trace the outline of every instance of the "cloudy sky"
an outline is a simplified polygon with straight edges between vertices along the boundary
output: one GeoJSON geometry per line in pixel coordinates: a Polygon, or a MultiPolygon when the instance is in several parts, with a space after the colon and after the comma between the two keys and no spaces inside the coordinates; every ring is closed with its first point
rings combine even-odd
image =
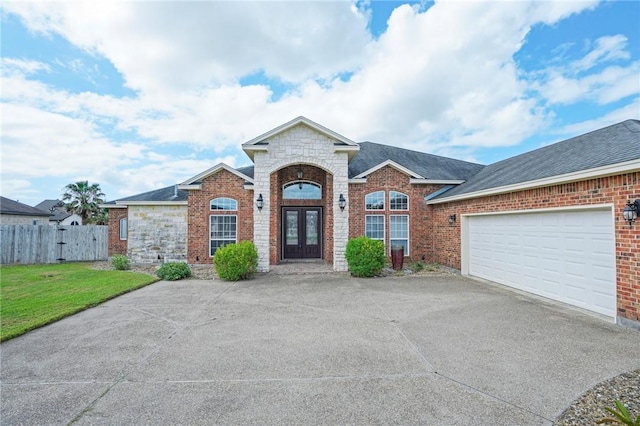
{"type": "Polygon", "coordinates": [[[172,1],[2,2],[1,163],[2,195],[32,205],[48,198],[59,198],[65,184],[81,180],[99,183],[109,200],[181,182],[221,162],[237,167],[251,164],[239,145],[301,114],[353,140],[389,144],[486,164],[630,118],[640,118],[640,1],[519,1],[444,1],[430,2],[328,1],[264,2],[172,1]]]}

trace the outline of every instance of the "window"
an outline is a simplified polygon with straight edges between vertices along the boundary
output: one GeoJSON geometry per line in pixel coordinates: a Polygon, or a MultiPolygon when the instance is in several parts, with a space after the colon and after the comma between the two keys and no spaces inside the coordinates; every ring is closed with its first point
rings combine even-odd
{"type": "Polygon", "coordinates": [[[389,196],[390,200],[389,205],[390,203],[390,210],[408,210],[408,196],[402,193],[395,191],[390,191],[389,196]]]}
{"type": "Polygon", "coordinates": [[[75,221],[72,221],[70,225],[73,226],[79,226],[79,225],[78,221],[74,220],[75,221]]]}
{"type": "Polygon", "coordinates": [[[210,210],[230,210],[234,211],[237,210],[237,201],[233,199],[224,197],[216,198],[210,201],[210,210]]]}
{"type": "Polygon", "coordinates": [[[365,235],[370,238],[376,240],[385,241],[385,215],[365,215],[365,235]]]}
{"type": "Polygon", "coordinates": [[[384,191],[375,192],[365,195],[365,210],[384,210],[384,203],[385,195],[384,191]]]}
{"type": "Polygon", "coordinates": [[[237,215],[210,215],[210,255],[213,256],[216,250],[224,245],[237,242],[237,215]]]}
{"type": "Polygon", "coordinates": [[[409,243],[408,245],[409,237],[409,215],[392,215],[389,217],[390,235],[390,246],[404,246],[404,254],[406,257],[409,253],[409,243]]]}
{"type": "Polygon", "coordinates": [[[292,182],[284,185],[283,192],[283,199],[321,199],[321,186],[313,183],[303,182],[292,182]]]}
{"type": "Polygon", "coordinates": [[[127,218],[121,218],[119,224],[120,241],[121,240],[127,240],[127,235],[128,231],[127,226],[127,218]]]}

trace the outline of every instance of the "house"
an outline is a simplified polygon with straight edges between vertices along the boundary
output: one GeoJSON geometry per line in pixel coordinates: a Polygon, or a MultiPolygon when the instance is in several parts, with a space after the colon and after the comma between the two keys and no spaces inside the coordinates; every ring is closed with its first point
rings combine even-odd
{"type": "Polygon", "coordinates": [[[109,208],[110,254],[127,254],[133,262],[185,261],[191,264],[210,263],[217,248],[233,241],[252,240],[258,248],[260,272],[282,262],[317,260],[330,263],[335,271],[347,271],[344,253],[348,238],[364,235],[384,241],[388,254],[391,246],[403,246],[406,259],[434,262],[460,269],[463,274],[482,278],[583,308],[633,326],[640,326],[640,223],[630,225],[621,215],[629,200],[640,199],[640,120],[629,120],[486,166],[369,142],[357,143],[302,116],[298,117],[241,145],[254,166],[234,168],[221,163],[179,184],[121,199],[103,206],[109,208]]]}
{"type": "Polygon", "coordinates": [[[0,197],[0,224],[5,225],[41,225],[48,224],[50,213],[4,197],[0,197]]]}
{"type": "Polygon", "coordinates": [[[65,209],[64,204],[61,200],[53,199],[47,199],[33,207],[52,213],[49,219],[49,224],[54,225],[68,225],[72,226],[77,225],[82,225],[82,217],[78,214],[69,212],[65,209]]]}

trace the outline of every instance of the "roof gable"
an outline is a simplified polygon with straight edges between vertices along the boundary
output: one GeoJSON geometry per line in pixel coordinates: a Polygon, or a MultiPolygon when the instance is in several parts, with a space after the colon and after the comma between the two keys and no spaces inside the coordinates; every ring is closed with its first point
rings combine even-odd
{"type": "Polygon", "coordinates": [[[359,145],[353,141],[303,116],[300,116],[273,129],[254,138],[249,141],[242,144],[242,148],[249,157],[253,160],[255,151],[264,151],[268,150],[268,140],[299,125],[304,125],[325,136],[333,140],[336,151],[348,151],[350,159],[359,149],[359,145]]]}
{"type": "MultiPolygon", "coordinates": [[[[201,183],[203,179],[219,172],[222,170],[225,170],[245,180],[246,182],[253,183],[253,178],[223,163],[220,163],[215,166],[197,175],[178,185],[178,188],[183,189],[200,189],[195,187],[201,183]]],[[[253,168],[246,167],[242,169],[253,173],[253,168]]]]}

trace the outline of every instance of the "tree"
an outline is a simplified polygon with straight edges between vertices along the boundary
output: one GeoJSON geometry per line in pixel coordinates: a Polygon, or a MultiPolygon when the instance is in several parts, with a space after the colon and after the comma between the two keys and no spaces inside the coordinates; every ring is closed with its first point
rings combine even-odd
{"type": "Polygon", "coordinates": [[[79,181],[65,186],[63,197],[67,211],[75,213],[81,216],[83,221],[91,222],[93,218],[101,216],[102,210],[99,205],[105,202],[102,198],[106,195],[101,191],[99,184],[96,183],[90,184],[86,181],[79,181]]]}

